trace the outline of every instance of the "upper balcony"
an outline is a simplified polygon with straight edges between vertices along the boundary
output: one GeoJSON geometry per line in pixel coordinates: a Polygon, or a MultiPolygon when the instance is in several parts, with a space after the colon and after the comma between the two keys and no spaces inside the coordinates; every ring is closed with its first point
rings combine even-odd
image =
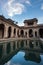
{"type": "Polygon", "coordinates": [[[24,20],[24,25],[25,27],[30,26],[36,26],[38,21],[37,18],[32,18],[34,19],[24,20]]]}

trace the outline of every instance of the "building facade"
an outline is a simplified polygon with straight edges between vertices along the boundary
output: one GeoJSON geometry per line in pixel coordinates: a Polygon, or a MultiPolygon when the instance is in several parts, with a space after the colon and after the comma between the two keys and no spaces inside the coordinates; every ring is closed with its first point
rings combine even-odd
{"type": "Polygon", "coordinates": [[[24,20],[24,26],[19,26],[14,23],[15,22],[10,19],[6,19],[4,16],[0,15],[0,39],[5,38],[21,38],[19,37],[26,38],[32,38],[36,37],[43,38],[43,24],[37,24],[38,22],[39,21],[35,18],[27,20],[24,20]]]}

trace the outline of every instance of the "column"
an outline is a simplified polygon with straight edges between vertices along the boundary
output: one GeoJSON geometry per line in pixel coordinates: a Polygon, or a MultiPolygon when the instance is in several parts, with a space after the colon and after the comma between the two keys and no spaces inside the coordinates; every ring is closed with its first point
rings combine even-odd
{"type": "Polygon", "coordinates": [[[8,36],[8,27],[9,26],[5,25],[4,34],[4,38],[7,38],[8,36]]]}
{"type": "Polygon", "coordinates": [[[35,30],[33,30],[33,36],[35,39],[35,30]]]}
{"type": "Polygon", "coordinates": [[[27,38],[29,38],[29,30],[27,30],[27,38]]]}
{"type": "Polygon", "coordinates": [[[14,28],[12,26],[11,36],[13,39],[14,35],[14,28]]]}
{"type": "Polygon", "coordinates": [[[37,29],[37,37],[41,37],[39,35],[39,29],[37,29]]]}

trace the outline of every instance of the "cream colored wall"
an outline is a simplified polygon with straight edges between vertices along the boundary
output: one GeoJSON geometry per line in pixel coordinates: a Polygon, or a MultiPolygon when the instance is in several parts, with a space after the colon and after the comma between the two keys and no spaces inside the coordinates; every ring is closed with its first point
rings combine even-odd
{"type": "Polygon", "coordinates": [[[26,27],[31,26],[37,26],[37,22],[34,22],[33,25],[29,25],[26,23],[24,23],[25,28],[26,27]]]}
{"type": "Polygon", "coordinates": [[[37,26],[37,22],[34,22],[34,26],[37,26]]]}
{"type": "MultiPolygon", "coordinates": [[[[8,28],[11,27],[11,37],[15,36],[14,35],[14,29],[16,28],[16,32],[17,32],[17,31],[19,28],[14,26],[14,25],[9,24],[6,22],[0,20],[0,24],[4,24],[5,28],[4,29],[4,38],[7,38],[8,36],[8,28]]],[[[17,37],[17,33],[16,34],[16,38],[17,37]]],[[[0,31],[0,33],[1,33],[1,32],[0,31]]]]}
{"type": "MultiPolygon", "coordinates": [[[[18,37],[17,33],[19,29],[19,34],[20,36],[20,32],[22,29],[18,27],[16,27],[8,23],[0,20],[0,24],[4,24],[5,28],[4,29],[4,38],[7,38],[8,36],[8,28],[11,27],[11,38],[15,36],[17,38],[18,37]],[[16,35],[14,35],[14,29],[16,28],[16,35]]],[[[32,27],[25,29],[23,27],[24,32],[24,36],[25,36],[25,32],[27,32],[27,38],[29,38],[29,29],[32,29],[33,31],[33,37],[35,37],[35,31],[37,31],[37,35],[39,38],[39,31],[38,33],[39,29],[40,28],[30,28],[32,27]]],[[[34,21],[34,25],[37,25],[36,21],[35,23],[34,21]]],[[[1,33],[0,31],[0,39],[1,37],[2,31],[1,33]]],[[[24,25],[27,26],[27,24],[24,25]]]]}

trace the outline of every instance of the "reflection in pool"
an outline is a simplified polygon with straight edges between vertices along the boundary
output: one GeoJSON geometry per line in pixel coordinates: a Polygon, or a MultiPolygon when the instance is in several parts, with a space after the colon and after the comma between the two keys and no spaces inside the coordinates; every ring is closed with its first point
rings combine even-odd
{"type": "Polygon", "coordinates": [[[10,42],[0,43],[0,65],[33,65],[31,64],[36,65],[43,65],[43,43],[39,41],[27,40],[17,40],[19,41],[14,41],[10,42]]]}

